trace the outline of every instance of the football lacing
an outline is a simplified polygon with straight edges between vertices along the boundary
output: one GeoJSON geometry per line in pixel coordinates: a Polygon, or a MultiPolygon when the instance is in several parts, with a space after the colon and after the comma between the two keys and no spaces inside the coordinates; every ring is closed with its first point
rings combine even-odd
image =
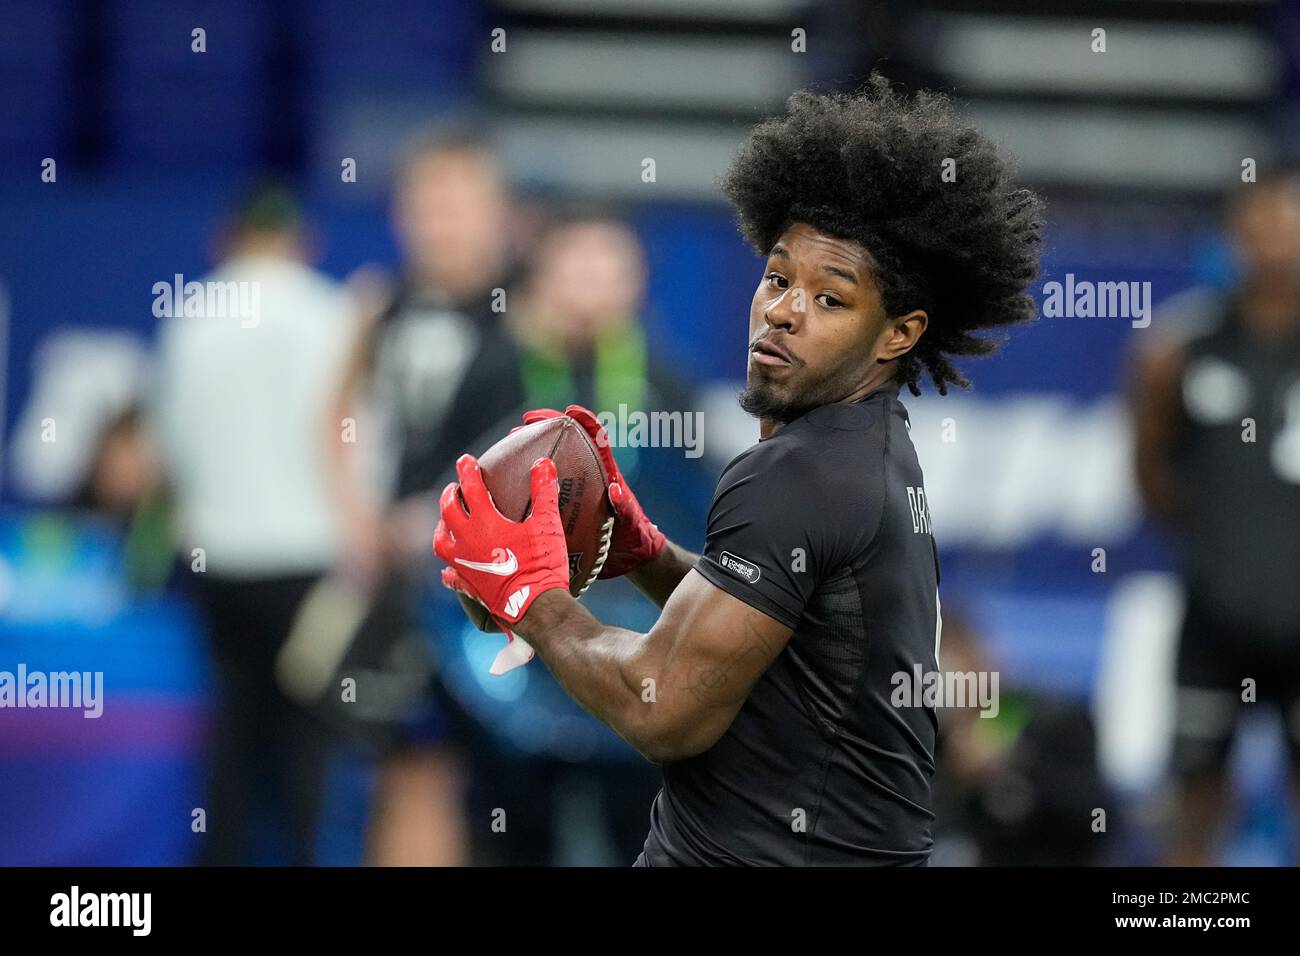
{"type": "Polygon", "coordinates": [[[615,519],[612,515],[602,526],[600,541],[595,561],[587,579],[575,597],[580,597],[591,585],[597,578],[608,556],[612,541],[612,532],[615,519]]]}

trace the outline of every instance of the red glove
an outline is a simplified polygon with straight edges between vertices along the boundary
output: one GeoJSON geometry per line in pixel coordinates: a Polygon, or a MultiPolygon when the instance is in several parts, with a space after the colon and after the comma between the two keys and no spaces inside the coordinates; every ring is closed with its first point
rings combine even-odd
{"type": "Polygon", "coordinates": [[[452,567],[443,571],[443,583],[476,599],[501,621],[514,623],[524,616],[533,601],[545,591],[557,588],[567,591],[569,584],[567,549],[559,514],[557,477],[553,460],[541,458],[531,468],[532,512],[520,523],[502,516],[491,500],[476,459],[466,453],[456,463],[460,484],[453,482],[443,490],[440,500],[441,519],[434,534],[434,551],[452,567]]]}
{"type": "MultiPolygon", "coordinates": [[[[609,554],[598,576],[602,580],[627,574],[658,555],[665,545],[667,539],[646,516],[635,496],[627,485],[612,453],[607,433],[592,412],[580,405],[569,405],[564,413],[584,428],[594,443],[610,481],[608,496],[615,519],[609,554]]],[[[523,417],[525,424],[560,417],[562,413],[549,409],[527,411],[523,417]]]]}

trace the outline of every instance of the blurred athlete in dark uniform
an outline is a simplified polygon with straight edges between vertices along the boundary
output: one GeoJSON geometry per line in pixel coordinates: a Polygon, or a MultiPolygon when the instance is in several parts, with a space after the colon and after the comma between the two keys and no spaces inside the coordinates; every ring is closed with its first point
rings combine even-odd
{"type": "MultiPolygon", "coordinates": [[[[1034,195],[1015,186],[992,143],[959,119],[942,96],[902,99],[877,77],[857,96],[795,93],[785,114],[756,127],[725,180],[745,234],[767,261],[748,316],[749,379],[741,404],[760,420],[760,441],[724,469],[710,512],[703,556],[668,543],[646,517],[609,457],[616,526],[606,574],[625,573],[664,610],[646,635],[604,625],[568,594],[565,545],[557,511],[554,464],[544,459],[534,467],[533,512],[518,524],[496,514],[472,456],[458,462],[460,481],[444,490],[435,548],[448,565],[443,582],[472,594],[530,643],[574,698],[664,769],[640,864],[925,864],[929,855],[936,716],[932,706],[892,703],[893,674],[936,671],[939,634],[938,565],[922,478],[897,392],[928,374],[940,391],[965,381],[950,357],[986,353],[993,345],[973,333],[1031,317],[1035,308],[1024,290],[1035,274],[1040,209],[1034,195]],[[493,568],[492,552],[503,547],[517,559],[493,568]],[[955,182],[943,178],[944,159],[955,159],[955,182]]],[[[602,446],[603,434],[583,409],[572,408],[602,446]]]]}
{"type": "Polygon", "coordinates": [[[1243,186],[1230,220],[1244,269],[1238,285],[1226,297],[1199,297],[1177,325],[1140,356],[1135,404],[1138,478],[1147,505],[1175,534],[1187,599],[1178,655],[1178,692],[1173,760],[1180,791],[1169,861],[1183,866],[1210,863],[1228,799],[1225,767],[1243,702],[1243,680],[1254,680],[1259,699],[1281,707],[1292,761],[1292,779],[1300,781],[1300,514],[1300,175],[1293,173],[1243,186]]]}
{"type": "MultiPolygon", "coordinates": [[[[459,452],[522,408],[523,392],[517,353],[503,319],[514,271],[509,243],[510,196],[504,175],[489,145],[470,130],[446,129],[415,140],[401,156],[394,189],[393,219],[404,262],[397,287],[361,337],[339,393],[334,421],[357,420],[356,444],[334,441],[333,475],[347,535],[345,561],[351,573],[374,589],[373,607],[350,654],[348,673],[358,679],[358,699],[389,701],[391,712],[370,715],[372,723],[398,723],[427,688],[412,661],[425,652],[425,642],[415,629],[413,607],[421,564],[427,571],[428,538],[437,519],[434,492],[459,452]],[[357,445],[387,464],[387,488],[379,497],[367,491],[349,454],[357,445]],[[368,677],[377,680],[373,688],[359,686],[368,677]]],[[[461,818],[464,783],[445,725],[446,706],[424,695],[426,719],[406,720],[396,735],[387,734],[389,751],[378,781],[368,860],[377,864],[464,864],[468,845],[461,818]]]]}

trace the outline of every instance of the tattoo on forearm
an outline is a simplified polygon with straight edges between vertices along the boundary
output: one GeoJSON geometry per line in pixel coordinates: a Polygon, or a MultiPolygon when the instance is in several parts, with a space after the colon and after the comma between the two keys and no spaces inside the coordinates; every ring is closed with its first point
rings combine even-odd
{"type": "Polygon", "coordinates": [[[734,696],[727,694],[727,687],[736,668],[752,656],[757,654],[762,659],[770,658],[775,647],[772,639],[765,637],[753,621],[746,621],[746,632],[750,640],[737,652],[721,664],[697,668],[688,679],[688,691],[701,703],[707,706],[721,706],[734,702],[734,696]]]}

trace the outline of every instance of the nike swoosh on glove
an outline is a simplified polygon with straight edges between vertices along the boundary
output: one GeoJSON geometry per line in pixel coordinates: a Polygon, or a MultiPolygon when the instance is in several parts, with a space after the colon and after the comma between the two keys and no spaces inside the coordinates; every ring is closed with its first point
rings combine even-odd
{"type": "Polygon", "coordinates": [[[476,459],[467,453],[455,463],[460,481],[449,484],[440,496],[440,519],[432,542],[437,555],[450,566],[442,574],[444,584],[479,601],[503,626],[520,620],[540,594],[552,589],[569,590],[568,562],[565,538],[559,515],[557,474],[553,461],[544,457],[533,464],[531,471],[531,513],[519,523],[502,516],[493,503],[476,459]]]}
{"type": "Polygon", "coordinates": [[[563,413],[550,409],[531,410],[525,413],[523,419],[526,424],[566,415],[583,427],[595,445],[610,481],[608,496],[615,520],[608,557],[598,575],[599,579],[609,579],[627,574],[658,555],[666,544],[666,538],[648,518],[624,478],[613,455],[608,435],[594,414],[583,406],[570,404],[563,413]]]}

